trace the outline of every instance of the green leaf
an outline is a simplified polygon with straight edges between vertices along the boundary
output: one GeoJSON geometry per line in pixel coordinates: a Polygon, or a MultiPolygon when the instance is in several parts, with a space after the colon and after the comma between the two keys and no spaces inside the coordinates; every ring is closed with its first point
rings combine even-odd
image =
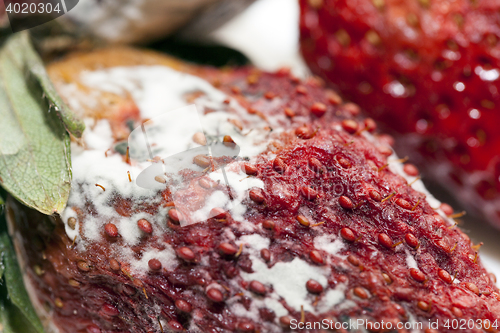
{"type": "Polygon", "coordinates": [[[70,138],[56,112],[50,112],[42,87],[29,73],[28,66],[35,66],[28,47],[29,41],[27,35],[23,33],[15,33],[7,40],[0,51],[0,181],[6,190],[24,204],[48,215],[63,210],[68,198],[71,181],[70,138]]]}
{"type": "Polygon", "coordinates": [[[19,309],[15,306],[7,301],[6,300],[4,305],[0,303],[0,322],[3,326],[3,333],[38,333],[40,332],[30,323],[19,309]]]}
{"type": "Polygon", "coordinates": [[[40,84],[46,96],[54,110],[58,112],[67,130],[76,137],[80,138],[85,128],[84,124],[69,108],[56,91],[46,71],[43,63],[29,39],[29,35],[26,33],[21,33],[12,46],[13,50],[19,54],[23,54],[26,62],[26,67],[32,74],[40,84]]]}
{"type": "MultiPolygon", "coordinates": [[[[35,330],[32,332],[44,333],[43,327],[32,305],[23,283],[23,277],[17,261],[13,247],[8,235],[5,233],[0,237],[0,242],[2,245],[3,261],[5,266],[4,277],[4,281],[6,285],[9,298],[13,305],[17,307],[19,313],[22,314],[35,330]]],[[[8,316],[9,313],[17,313],[7,304],[5,308],[8,316]]],[[[31,331],[16,330],[15,333],[29,332],[31,331]]],[[[10,319],[5,314],[4,313],[4,318],[10,319]]],[[[16,320],[11,323],[17,324],[16,320]]],[[[18,314],[16,318],[20,317],[18,314]]]]}

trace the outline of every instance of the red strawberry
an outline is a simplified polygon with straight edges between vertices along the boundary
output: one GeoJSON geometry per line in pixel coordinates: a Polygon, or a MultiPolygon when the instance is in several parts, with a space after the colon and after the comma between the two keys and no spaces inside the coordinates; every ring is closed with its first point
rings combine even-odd
{"type": "Polygon", "coordinates": [[[500,132],[497,127],[500,120],[500,43],[500,2],[487,0],[471,1],[424,0],[420,1],[370,0],[353,1],[341,0],[307,1],[301,0],[301,43],[303,55],[312,70],[328,80],[348,98],[356,101],[374,117],[398,133],[396,151],[410,155],[446,186],[455,192],[459,187],[463,203],[483,211],[491,222],[500,227],[500,132]]]}
{"type": "MultiPolygon", "coordinates": [[[[158,191],[140,194],[125,191],[130,185],[119,169],[120,163],[132,167],[115,152],[109,151],[105,160],[106,147],[91,140],[106,132],[101,122],[88,127],[84,136],[86,150],[73,149],[74,180],[68,208],[61,216],[50,220],[11,201],[11,218],[17,221],[14,235],[38,304],[44,304],[53,322],[62,333],[87,332],[283,332],[303,326],[305,332],[320,332],[322,328],[344,327],[350,320],[367,319],[361,326],[373,330],[384,321],[384,330],[392,331],[397,327],[435,332],[427,325],[440,320],[439,332],[454,332],[451,319],[475,320],[477,327],[468,332],[479,332],[482,325],[494,324],[500,316],[500,296],[491,276],[484,270],[468,237],[448,219],[430,194],[417,191],[415,187],[425,190],[411,168],[404,168],[374,130],[373,121],[357,116],[358,108],[344,103],[314,80],[301,82],[284,71],[267,73],[248,68],[223,71],[183,67],[205,79],[216,82],[219,91],[197,78],[184,73],[167,94],[188,82],[187,88],[198,90],[195,100],[209,117],[222,115],[242,133],[231,134],[232,140],[244,150],[260,143],[256,140],[246,147],[243,140],[266,130],[263,152],[237,157],[213,158],[213,163],[226,166],[226,177],[237,180],[229,185],[233,198],[232,205],[217,207],[212,217],[195,224],[179,226],[183,213],[173,198],[176,190],[187,201],[206,207],[209,198],[224,197],[229,191],[210,174],[210,167],[182,171],[180,185],[164,178],[158,191]],[[96,167],[79,158],[93,153],[95,149],[105,161],[96,167]],[[113,183],[113,171],[124,178],[124,183],[113,183]],[[245,180],[255,186],[242,189],[240,183],[245,180]],[[318,102],[325,111],[316,116],[318,102]],[[95,175],[95,167],[103,172],[95,175]]],[[[176,63],[136,51],[120,50],[99,52],[72,58],[51,67],[51,74],[64,97],[75,104],[94,98],[91,108],[102,102],[99,90],[66,89],[68,82],[88,82],[122,85],[141,107],[150,84],[160,82],[173,73],[165,67],[118,68],[96,73],[66,72],[75,68],[101,68],[97,64],[130,66],[138,63],[176,63]]],[[[179,98],[188,99],[193,95],[179,94],[179,98]]]]}

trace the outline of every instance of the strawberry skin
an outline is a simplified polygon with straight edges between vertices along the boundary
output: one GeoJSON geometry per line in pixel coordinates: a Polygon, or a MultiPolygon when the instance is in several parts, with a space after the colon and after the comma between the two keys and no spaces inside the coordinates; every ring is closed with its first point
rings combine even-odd
{"type": "Polygon", "coordinates": [[[496,125],[500,120],[500,79],[500,45],[498,41],[500,34],[500,3],[496,1],[379,1],[363,0],[313,1],[301,0],[301,51],[311,69],[329,81],[348,98],[355,101],[375,118],[379,120],[389,129],[397,133],[396,150],[401,154],[408,154],[446,186],[459,194],[464,204],[483,211],[491,223],[500,226],[500,158],[500,134],[496,125]]]}
{"type": "MultiPolygon", "coordinates": [[[[196,73],[237,101],[244,111],[278,124],[269,135],[267,151],[249,158],[234,158],[227,167],[236,166],[252,180],[262,182],[262,188],[249,188],[243,203],[248,208],[243,217],[236,218],[236,212],[219,209],[212,219],[182,227],[178,224],[179,216],[172,204],[172,194],[166,189],[155,194],[160,203],[151,205],[149,200],[115,196],[108,204],[117,212],[101,226],[99,241],[88,241],[87,232],[95,221],[105,217],[85,195],[85,184],[77,184],[73,189],[83,201],[76,209],[78,236],[71,240],[64,229],[70,221],[57,217],[49,219],[10,200],[10,218],[16,221],[14,236],[37,302],[49,310],[49,316],[62,333],[173,332],[286,332],[298,322],[341,322],[363,318],[374,323],[409,324],[413,321],[422,322],[421,331],[434,332],[427,326],[428,320],[445,323],[456,318],[478,321],[478,326],[463,332],[481,332],[481,325],[500,318],[500,297],[492,276],[485,270],[469,239],[439,208],[439,204],[422,186],[413,167],[401,164],[387,144],[387,137],[376,132],[373,120],[361,117],[357,105],[345,103],[314,79],[301,82],[285,71],[267,73],[248,68],[221,71],[204,68],[196,73]],[[119,216],[133,217],[139,214],[140,241],[132,245],[126,242],[119,216]],[[144,274],[135,274],[131,268],[133,262],[151,250],[168,252],[174,257],[150,257],[144,274]],[[170,207],[169,213],[156,221],[154,212],[161,207],[170,207]],[[132,259],[122,254],[133,253],[132,259]]],[[[190,201],[199,201],[197,195],[220,185],[209,183],[204,172],[184,173],[184,194],[190,201]]],[[[319,327],[301,329],[305,332],[323,332],[319,327]]],[[[440,326],[439,332],[452,332],[452,328],[440,326]]],[[[109,194],[120,190],[106,187],[109,194]]],[[[95,180],[88,179],[93,189],[95,180]]]]}

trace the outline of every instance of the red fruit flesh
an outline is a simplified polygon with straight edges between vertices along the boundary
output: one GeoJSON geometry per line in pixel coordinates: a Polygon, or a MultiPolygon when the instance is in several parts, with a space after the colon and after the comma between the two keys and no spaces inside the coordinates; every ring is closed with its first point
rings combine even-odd
{"type": "Polygon", "coordinates": [[[487,216],[489,221],[500,228],[500,132],[497,125],[500,121],[500,19],[500,1],[443,0],[421,1],[324,0],[319,2],[300,0],[301,16],[300,24],[302,53],[312,71],[326,79],[349,99],[354,101],[396,134],[396,149],[401,156],[408,155],[425,171],[459,196],[465,205],[478,209],[487,216]]]}
{"type": "MultiPolygon", "coordinates": [[[[235,98],[243,106],[266,117],[278,117],[283,132],[273,138],[268,151],[257,156],[252,164],[258,171],[250,176],[262,182],[263,203],[257,203],[246,194],[244,201],[247,210],[243,217],[245,224],[229,210],[201,222],[182,227],[174,223],[173,208],[159,221],[147,220],[157,228],[151,233],[140,231],[140,243],[130,246],[122,236],[89,243],[87,248],[79,249],[67,235],[59,217],[49,218],[10,202],[11,215],[18,222],[15,230],[29,279],[37,292],[37,301],[50,307],[54,324],[64,333],[161,332],[160,323],[164,330],[185,330],[189,332],[287,332],[292,321],[318,322],[324,318],[367,319],[376,322],[408,323],[411,319],[424,322],[454,318],[453,313],[462,312],[462,319],[487,319],[493,321],[500,316],[500,303],[497,298],[498,291],[479,259],[470,260],[475,253],[468,238],[450,221],[441,218],[425,199],[425,195],[413,189],[402,176],[392,172],[387,163],[396,163],[380,151],[383,144],[378,135],[342,128],[343,120],[355,120],[357,124],[365,123],[361,115],[353,116],[354,107],[328,103],[331,94],[312,80],[300,83],[308,94],[296,94],[297,80],[282,73],[273,74],[260,72],[257,82],[248,83],[253,68],[220,72],[211,69],[201,73],[208,81],[217,78],[218,88],[235,98]],[[137,261],[152,249],[158,254],[167,252],[170,247],[173,258],[167,260],[159,256],[143,258],[150,267],[143,275],[131,275],[131,263],[121,257],[122,252],[130,252],[137,261]],[[309,272],[319,272],[288,289],[303,290],[305,296],[287,300],[280,288],[309,272]],[[294,262],[303,265],[288,276],[281,276],[278,281],[268,282],[279,268],[290,267],[294,262]],[[322,117],[312,114],[311,105],[318,102],[328,106],[322,117]],[[314,134],[306,138],[294,134],[305,122],[314,134]],[[289,118],[283,114],[284,105],[294,109],[295,117],[289,118]],[[328,305],[332,294],[340,296],[338,305],[328,305]],[[276,96],[271,100],[263,96],[270,91],[276,96]],[[40,275],[35,274],[35,265],[44,272],[40,275]],[[310,224],[297,222],[300,215],[310,224]],[[445,272],[456,279],[451,284],[445,272]],[[264,245],[259,246],[254,239],[261,240],[264,245]]],[[[199,186],[203,173],[185,174],[187,190],[212,190],[199,186]]],[[[155,211],[156,205],[149,206],[142,201],[129,203],[130,215],[155,211]]],[[[167,189],[155,194],[159,207],[171,207],[172,198],[167,189]]],[[[86,209],[79,212],[79,221],[91,214],[94,220],[100,217],[89,201],[86,209]]],[[[240,157],[234,163],[248,163],[240,157]]],[[[441,332],[452,332],[442,327],[441,332]]],[[[319,328],[308,331],[319,333],[319,328]]]]}

